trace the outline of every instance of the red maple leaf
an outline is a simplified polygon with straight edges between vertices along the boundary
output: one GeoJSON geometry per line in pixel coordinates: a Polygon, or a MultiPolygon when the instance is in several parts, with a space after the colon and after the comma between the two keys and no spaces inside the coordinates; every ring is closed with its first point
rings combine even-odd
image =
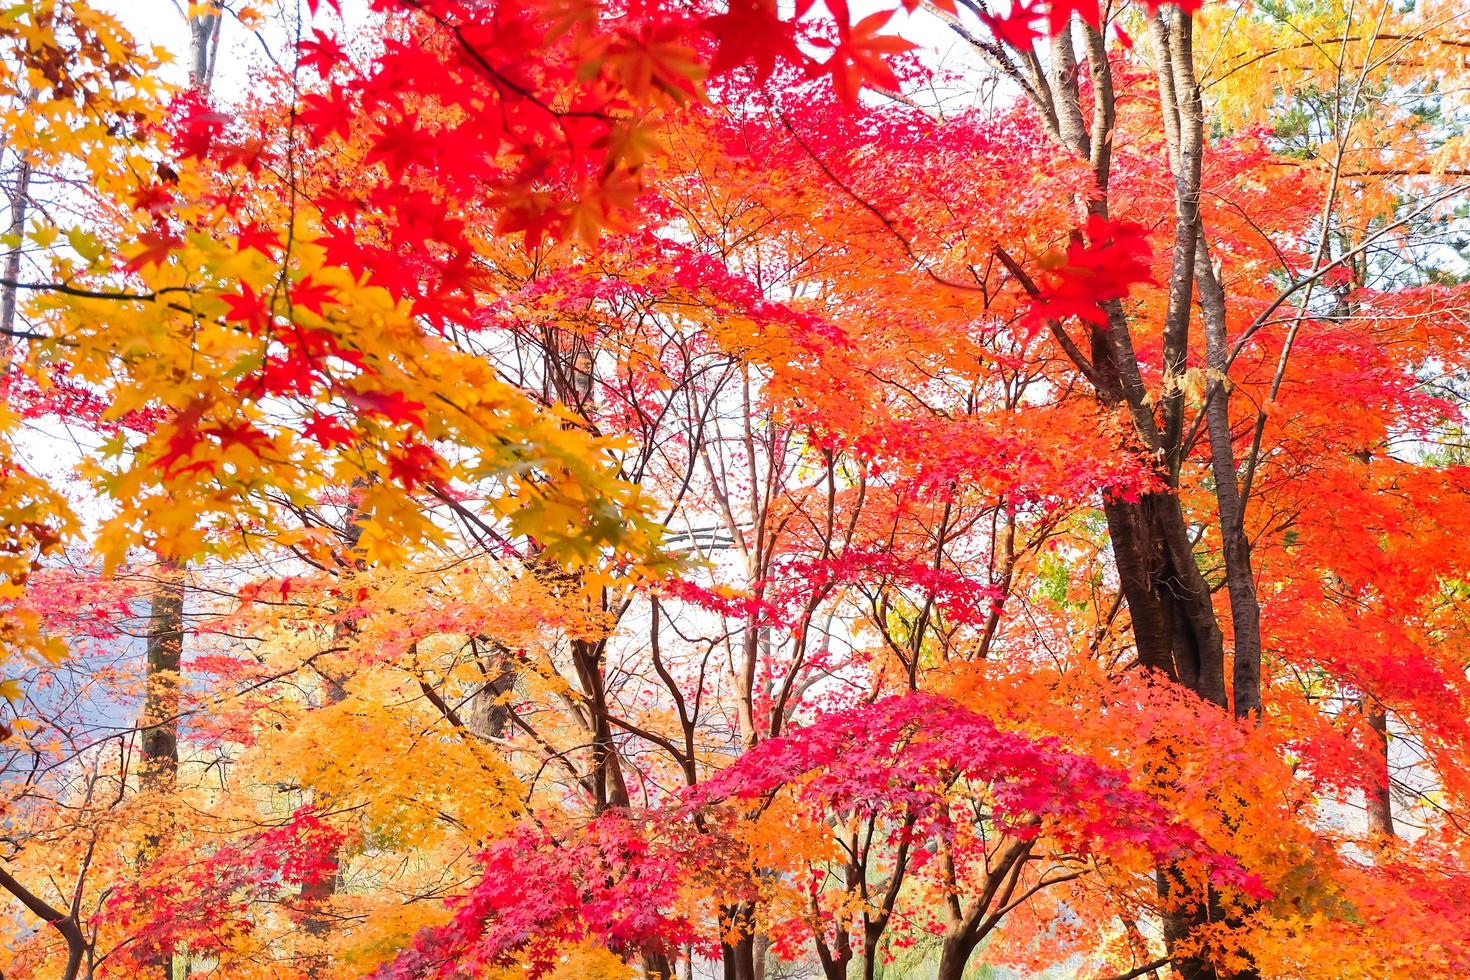
{"type": "Polygon", "coordinates": [[[848,15],[846,0],[828,0],[835,16],[839,17],[839,39],[835,45],[826,41],[813,42],[819,46],[832,47],[832,54],[821,66],[822,73],[831,75],[835,92],[841,101],[849,105],[855,104],[859,92],[864,86],[893,91],[901,86],[886,58],[914,49],[915,45],[897,36],[879,33],[895,14],[896,10],[883,10],[865,17],[849,26],[845,23],[848,15]]]}
{"type": "Polygon", "coordinates": [[[222,294],[221,298],[228,304],[229,309],[225,316],[226,320],[244,323],[252,334],[258,334],[268,327],[271,317],[268,295],[264,293],[256,293],[248,283],[241,283],[241,292],[237,294],[222,294]]]}
{"type": "Polygon", "coordinates": [[[388,459],[390,474],[394,480],[411,489],[420,485],[432,485],[440,482],[438,472],[441,463],[438,455],[428,446],[421,443],[411,443],[397,452],[389,454],[388,459]]]}
{"type": "Polygon", "coordinates": [[[1043,35],[1038,26],[1040,11],[1036,6],[1029,6],[1017,3],[1008,14],[999,17],[986,14],[980,14],[982,20],[999,40],[1021,50],[1029,49],[1034,41],[1043,35]]]}
{"type": "Polygon", "coordinates": [[[242,380],[237,389],[252,396],[277,395],[292,393],[305,396],[311,392],[315,375],[315,366],[310,357],[304,355],[299,351],[293,350],[287,357],[268,357],[257,375],[242,380]]]}
{"type": "Polygon", "coordinates": [[[310,134],[314,142],[320,144],[334,133],[340,134],[344,139],[349,135],[352,106],[341,86],[333,86],[331,92],[309,94],[303,98],[301,110],[297,113],[297,119],[310,134]]]}
{"type": "Polygon", "coordinates": [[[139,241],[144,247],[133,255],[123,266],[125,272],[141,271],[151,265],[162,267],[172,251],[183,244],[181,239],[172,233],[162,230],[153,230],[140,236],[139,241]]]}
{"type": "Polygon", "coordinates": [[[166,441],[166,452],[154,461],[154,466],[168,476],[175,463],[191,454],[194,446],[200,441],[199,423],[208,404],[206,399],[196,398],[185,408],[177,413],[172,420],[172,430],[166,441]]]}
{"type": "Polygon", "coordinates": [[[290,287],[290,299],[293,304],[318,314],[322,314],[324,305],[329,302],[336,302],[336,295],[333,287],[315,283],[308,277],[290,287]]]}
{"type": "Polygon", "coordinates": [[[246,420],[219,424],[210,434],[216,438],[224,450],[237,445],[243,447],[257,457],[261,457],[271,446],[271,438],[246,420]]]}
{"type": "Polygon", "coordinates": [[[412,117],[405,114],[395,122],[382,125],[382,131],[363,158],[366,165],[383,160],[390,174],[400,174],[410,165],[421,159],[427,141],[417,128],[412,117]]]}
{"type": "Polygon", "coordinates": [[[352,442],[354,437],[353,432],[334,418],[320,413],[313,413],[304,429],[305,434],[327,449],[352,442]]]}
{"type": "Polygon", "coordinates": [[[362,390],[351,389],[343,392],[344,399],[360,412],[381,415],[394,422],[407,422],[417,425],[422,425],[422,418],[419,413],[424,407],[423,403],[409,399],[400,391],[362,390]]]}
{"type": "Polygon", "coordinates": [[[280,241],[278,233],[255,222],[242,225],[237,237],[237,249],[242,252],[248,249],[253,249],[269,257],[273,256],[273,250],[279,247],[280,241]]]}
{"type": "Polygon", "coordinates": [[[798,61],[801,56],[796,44],[794,23],[782,19],[774,0],[731,0],[726,13],[706,17],[700,25],[715,37],[717,45],[709,66],[710,75],[718,75],[746,64],[753,66],[757,81],[765,81],[780,61],[798,61]]]}
{"type": "Polygon", "coordinates": [[[333,68],[346,59],[346,51],[335,37],[319,29],[314,29],[312,39],[303,40],[299,45],[301,64],[315,69],[325,77],[333,68]]]}
{"type": "Polygon", "coordinates": [[[131,196],[130,200],[135,209],[155,216],[170,210],[175,200],[174,194],[160,183],[151,183],[139,187],[131,196]]]}
{"type": "Polygon", "coordinates": [[[1095,28],[1101,29],[1101,16],[1098,0],[1052,0],[1046,6],[1046,14],[1050,33],[1054,35],[1062,32],[1070,21],[1071,16],[1074,12],[1086,23],[1095,28]]]}
{"type": "Polygon", "coordinates": [[[234,166],[240,166],[253,173],[258,171],[265,155],[266,145],[263,140],[242,140],[244,141],[218,144],[214,147],[213,156],[221,168],[227,169],[234,166]]]}
{"type": "Polygon", "coordinates": [[[216,110],[202,93],[196,90],[191,90],[176,97],[170,106],[174,131],[173,146],[184,157],[203,158],[208,154],[213,144],[231,118],[216,110]]]}
{"type": "Polygon", "coordinates": [[[1093,215],[1086,223],[1086,239],[1075,233],[1064,260],[1052,260],[1050,281],[1038,291],[1030,316],[1031,327],[1036,328],[1045,320],[1060,320],[1074,316],[1096,325],[1105,324],[1105,315],[1100,303],[1125,297],[1133,284],[1151,281],[1149,262],[1150,247],[1144,228],[1133,223],[1112,221],[1093,215]]]}

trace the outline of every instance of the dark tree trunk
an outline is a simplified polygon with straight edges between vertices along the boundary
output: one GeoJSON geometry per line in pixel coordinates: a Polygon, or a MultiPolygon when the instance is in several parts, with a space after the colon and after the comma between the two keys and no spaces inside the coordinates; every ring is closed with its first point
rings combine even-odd
{"type": "Polygon", "coordinates": [[[511,709],[505,699],[514,689],[520,677],[512,652],[502,645],[486,637],[471,638],[471,647],[484,684],[470,697],[465,720],[471,731],[484,738],[499,739],[504,737],[511,724],[511,709]]]}
{"type": "Polygon", "coordinates": [[[591,778],[595,792],[596,806],[599,811],[611,806],[628,807],[630,800],[613,736],[604,682],[602,654],[604,646],[598,641],[574,640],[571,645],[573,662],[590,712],[592,761],[591,778]]]}
{"type": "MultiPolygon", "coordinates": [[[[333,873],[302,885],[299,896],[306,909],[304,928],[308,935],[320,939],[330,932],[334,922],[323,910],[325,905],[340,889],[343,883],[342,860],[344,856],[340,847],[334,847],[329,857],[336,869],[333,873]]],[[[341,532],[342,550],[342,567],[362,571],[366,565],[356,553],[362,534],[361,514],[354,503],[348,507],[341,532]]],[[[320,670],[323,706],[338,705],[346,699],[345,678],[339,678],[327,670],[320,670]]],[[[305,975],[310,978],[320,977],[329,965],[326,955],[312,955],[305,960],[305,975]]],[[[356,618],[345,618],[334,629],[334,641],[357,633],[358,626],[356,618]]],[[[354,480],[352,490],[360,492],[364,485],[354,480]]]]}
{"type": "MultiPolygon", "coordinates": [[[[334,847],[330,856],[335,869],[332,874],[320,876],[314,880],[303,883],[299,891],[299,896],[306,910],[303,922],[305,933],[320,941],[329,934],[334,922],[324,910],[325,906],[338,892],[343,884],[342,863],[343,855],[339,847],[334,847]]],[[[324,688],[324,705],[340,704],[346,697],[346,691],[341,681],[323,672],[324,688]]],[[[329,966],[328,957],[323,954],[312,954],[305,959],[305,975],[309,978],[321,977],[329,966]]],[[[355,629],[355,624],[348,623],[338,627],[338,634],[355,629]]],[[[326,801],[319,798],[318,804],[326,801]]]]}
{"type": "Polygon", "coordinates": [[[675,972],[671,959],[665,955],[653,953],[646,953],[640,956],[642,969],[646,980],[675,980],[675,972]]]}
{"type": "Polygon", "coordinates": [[[956,935],[952,933],[945,936],[941,950],[941,954],[935,980],[961,980],[968,962],[978,943],[978,938],[965,935],[956,935]]]}
{"type": "Polygon", "coordinates": [[[733,943],[726,941],[721,942],[723,974],[724,980],[756,980],[753,921],[754,903],[744,902],[737,905],[722,908],[720,918],[726,934],[734,933],[738,937],[733,943]]]}
{"type": "Polygon", "coordinates": [[[150,605],[150,617],[146,645],[146,689],[144,710],[143,761],[144,784],[154,788],[170,786],[175,778],[179,760],[176,716],[179,709],[179,677],[184,631],[184,588],[176,567],[166,565],[161,569],[164,577],[158,584],[150,605]]]}
{"type": "Polygon", "coordinates": [[[76,980],[80,971],[83,959],[88,950],[88,944],[74,910],[65,912],[54,907],[33,893],[8,873],[0,868],[0,886],[18,900],[32,913],[57,930],[67,944],[68,957],[59,980],[76,980]]]}
{"type": "MultiPolygon", "coordinates": [[[[1166,8],[1150,17],[1162,119],[1174,188],[1174,240],[1163,329],[1163,389],[1151,400],[1132,341],[1129,313],[1118,300],[1104,304],[1106,323],[1092,328],[1087,358],[1059,324],[1052,328],[1069,357],[1093,385],[1102,406],[1126,412],[1132,423],[1135,451],[1165,487],[1136,501],[1114,498],[1103,501],[1111,543],[1139,662],[1223,709],[1231,703],[1225,676],[1224,642],[1209,586],[1196,563],[1192,538],[1177,495],[1181,469],[1193,440],[1186,438],[1184,389],[1195,286],[1199,286],[1210,366],[1221,374],[1212,380],[1219,396],[1228,394],[1223,290],[1210,265],[1199,214],[1205,126],[1202,99],[1194,63],[1192,19],[1178,8],[1166,8]]],[[[1004,42],[977,47],[1031,98],[1048,132],[1062,146],[1091,164],[1097,191],[1085,204],[1088,214],[1106,218],[1109,210],[1110,140],[1115,114],[1111,69],[1101,33],[1074,21],[1050,41],[1050,66],[1043,71],[1034,49],[1010,53],[1004,42]],[[1092,132],[1084,126],[1073,37],[1080,31],[1092,80],[1092,132]]],[[[1211,399],[1207,415],[1236,645],[1233,685],[1237,713],[1252,716],[1260,707],[1260,650],[1259,611],[1244,528],[1245,492],[1238,487],[1225,398],[1211,399]]],[[[1204,895],[1193,914],[1176,916],[1168,925],[1169,948],[1196,926],[1215,920],[1212,895],[1204,895]]],[[[1160,870],[1160,888],[1166,900],[1180,898],[1170,868],[1160,870]]],[[[1181,965],[1187,976],[1215,978],[1209,963],[1192,962],[1181,965]]],[[[957,935],[945,947],[952,961],[962,952],[957,935]]],[[[963,959],[942,975],[959,976],[963,959]]]]}
{"type": "MultiPolygon", "coordinates": [[[[141,782],[145,789],[167,795],[175,785],[179,760],[177,717],[180,705],[179,688],[184,629],[184,586],[177,567],[165,562],[151,602],[145,654],[145,700],[143,712],[142,763],[141,782]]],[[[154,814],[155,828],[145,837],[140,862],[146,864],[154,859],[174,815],[161,795],[154,814]]],[[[173,980],[173,956],[160,952],[149,962],[152,972],[166,980],[173,980]]]]}
{"type": "Polygon", "coordinates": [[[1228,345],[1225,294],[1211,261],[1203,230],[1197,234],[1198,256],[1196,266],[1210,377],[1206,388],[1205,413],[1219,519],[1234,638],[1234,709],[1237,717],[1254,717],[1261,711],[1261,654],[1260,608],[1254,580],[1249,543],[1244,527],[1244,502],[1241,498],[1229,419],[1228,345]]]}
{"type": "MultiPolygon", "coordinates": [[[[182,581],[174,577],[182,570],[167,562],[163,567],[166,577],[152,600],[146,655],[146,697],[144,713],[149,725],[143,737],[144,785],[156,789],[171,788],[175,782],[179,760],[176,716],[178,711],[185,593],[182,581]]],[[[190,86],[207,96],[212,83],[213,65],[222,17],[219,13],[207,13],[189,17],[190,45],[190,86]]],[[[161,953],[149,964],[166,980],[172,980],[174,972],[174,955],[161,953]]],[[[151,860],[159,845],[159,837],[146,839],[144,861],[151,860]]]]}

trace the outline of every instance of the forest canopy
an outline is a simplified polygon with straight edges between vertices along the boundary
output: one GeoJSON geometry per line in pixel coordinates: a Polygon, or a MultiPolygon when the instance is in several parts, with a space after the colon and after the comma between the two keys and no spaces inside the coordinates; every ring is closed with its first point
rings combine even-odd
{"type": "Polygon", "coordinates": [[[1039,976],[1205,980],[1470,977],[1470,13],[1461,0],[868,0],[205,0],[157,7],[99,0],[17,0],[0,15],[0,618],[0,978],[63,978],[936,978],[1039,976]]]}

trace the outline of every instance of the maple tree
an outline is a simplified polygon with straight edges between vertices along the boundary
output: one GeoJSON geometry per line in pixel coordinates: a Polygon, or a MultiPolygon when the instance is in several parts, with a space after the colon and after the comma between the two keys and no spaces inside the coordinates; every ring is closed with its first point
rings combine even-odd
{"type": "Polygon", "coordinates": [[[84,0],[25,0],[0,14],[8,255],[0,281],[0,673],[6,976],[450,977],[963,976],[981,962],[1032,974],[1061,964],[1083,977],[1470,976],[1465,900],[1470,747],[1470,460],[1464,449],[1470,356],[1463,33],[1453,4],[982,2],[621,4],[573,0],[375,0],[370,5],[191,3],[182,69],[84,0]],[[246,70],[219,59],[227,36],[266,54],[246,70]]]}

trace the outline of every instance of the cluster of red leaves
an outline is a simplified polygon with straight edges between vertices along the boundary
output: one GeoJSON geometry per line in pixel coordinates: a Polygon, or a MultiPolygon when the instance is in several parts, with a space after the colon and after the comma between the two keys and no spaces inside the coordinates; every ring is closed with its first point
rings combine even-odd
{"type": "Polygon", "coordinates": [[[817,813],[875,814],[898,820],[914,818],[915,834],[952,835],[953,782],[958,779],[984,786],[996,824],[1014,836],[1029,837],[1042,832],[1081,852],[1112,854],[1126,848],[1141,848],[1161,863],[1196,861],[1219,883],[1256,897],[1266,897],[1261,884],[1232,859],[1210,849],[1195,830],[1178,822],[1160,802],[1130,785],[1128,774],[1062,748],[1059,742],[1000,730],[989,720],[939,695],[913,692],[823,716],[808,727],[758,745],[697,790],[696,801],[759,797],[787,788],[817,813]]]}
{"type": "MultiPolygon", "coordinates": [[[[1069,23],[1074,12],[1085,24],[1102,29],[1102,15],[1098,0],[1016,0],[1007,13],[1000,15],[985,13],[980,17],[999,39],[1021,50],[1029,49],[1034,41],[1049,34],[1059,33],[1069,23]]],[[[1172,4],[1164,0],[1143,0],[1143,5],[1150,14],[1167,5],[1174,5],[1190,13],[1202,7],[1202,0],[1180,0],[1172,4]]],[[[1119,34],[1126,44],[1131,45],[1131,40],[1118,28],[1119,34]]]]}
{"type": "MultiPolygon", "coordinates": [[[[611,12],[592,0],[484,4],[465,0],[374,0],[377,11],[414,14],[411,36],[392,40],[372,63],[359,69],[337,39],[319,30],[303,44],[303,62],[331,83],[306,98],[298,121],[319,144],[337,135],[368,134],[367,164],[383,163],[395,201],[345,199],[323,205],[340,213],[397,214],[394,224],[448,235],[452,246],[456,222],[441,209],[400,210],[418,172],[437,176],[448,199],[489,201],[500,214],[502,230],[524,233],[533,245],[543,234],[596,233],[629,207],[642,182],[646,139],[658,124],[649,109],[698,100],[703,78],[751,65],[758,83],[783,64],[810,78],[826,77],[840,102],[852,108],[862,87],[899,88],[890,59],[914,46],[885,30],[897,7],[855,17],[845,0],[826,0],[827,16],[817,15],[814,0],[801,1],[787,18],[773,0],[738,0],[717,11],[644,0],[611,12]],[[467,112],[430,121],[414,108],[418,105],[462,106],[467,112]]],[[[1097,24],[1096,0],[1061,0],[1049,14],[1050,30],[1059,30],[1074,10],[1097,24]]],[[[206,116],[185,137],[187,145],[209,144],[213,122],[206,116]]],[[[1040,5],[1012,12],[1009,19],[1039,15],[1040,5]]]]}
{"type": "Polygon", "coordinates": [[[162,417],[159,410],[150,408],[128,413],[120,418],[105,417],[111,402],[96,389],[73,378],[69,365],[60,362],[49,368],[44,386],[29,373],[11,372],[0,386],[8,409],[24,420],[59,417],[84,423],[100,434],[111,435],[121,430],[147,433],[152,431],[162,417]]]}
{"type": "Polygon", "coordinates": [[[816,592],[833,585],[879,583],[886,587],[912,588],[930,599],[954,622],[975,625],[983,622],[1002,598],[999,590],[952,569],[936,568],[929,562],[903,558],[887,551],[857,550],[827,559],[795,558],[782,563],[782,577],[804,583],[807,591],[816,592]]]}
{"type": "Polygon", "coordinates": [[[933,418],[905,418],[878,423],[852,440],[853,449],[874,468],[904,481],[910,492],[948,494],[954,487],[981,484],[1016,506],[1067,507],[1079,499],[1090,499],[1102,492],[1127,500],[1162,489],[1158,476],[1132,453],[1098,451],[1127,445],[1127,430],[1110,428],[1107,416],[1093,416],[1090,430],[1080,427],[1075,406],[1037,406],[1027,415],[987,419],[937,420],[933,418]]]}
{"type": "Polygon", "coordinates": [[[658,814],[635,815],[617,810],[605,812],[580,829],[557,837],[531,824],[496,842],[482,856],[483,876],[456,905],[449,923],[421,931],[409,948],[375,974],[382,980],[459,976],[496,968],[517,968],[534,978],[552,971],[568,947],[590,942],[623,955],[676,952],[701,938],[691,914],[681,907],[686,884],[720,864],[721,837],[714,811],[727,801],[764,797],[787,789],[819,815],[835,813],[913,820],[912,835],[953,839],[955,781],[985,794],[998,827],[1019,838],[1045,834],[1077,852],[1106,855],[1139,848],[1161,863],[1194,862],[1218,883],[1257,898],[1269,897],[1259,882],[1231,859],[1208,848],[1197,832],[1175,820],[1161,803],[1131,786],[1126,774],[1064,749],[1055,739],[1035,739],[998,729],[991,721],[938,695],[914,693],[831,714],[792,734],[760,744],[731,766],[687,794],[683,805],[658,814]]]}
{"type": "Polygon", "coordinates": [[[661,952],[674,956],[685,946],[702,942],[693,922],[679,911],[680,895],[698,853],[664,838],[663,833],[680,829],[669,820],[608,811],[581,828],[558,839],[537,826],[523,825],[514,835],[498,840],[482,854],[483,876],[467,895],[456,901],[456,912],[449,923],[420,932],[412,945],[374,975],[381,980],[401,980],[478,975],[489,968],[518,966],[532,979],[546,974],[556,965],[567,947],[590,941],[617,953],[661,952]]]}
{"type": "Polygon", "coordinates": [[[956,623],[973,624],[983,623],[1001,597],[997,589],[951,569],[935,568],[927,562],[903,558],[883,551],[855,550],[827,559],[796,557],[781,562],[773,575],[757,584],[753,594],[716,586],[706,586],[678,577],[659,582],[658,591],[662,596],[678,599],[723,616],[773,626],[794,626],[806,614],[811,598],[826,594],[834,586],[869,583],[912,588],[928,598],[956,623]]]}
{"type": "Polygon", "coordinates": [[[1064,257],[1044,257],[1048,272],[1045,282],[1039,284],[1028,320],[1034,331],[1049,321],[1063,321],[1074,316],[1098,327],[1107,326],[1102,303],[1124,298],[1134,284],[1152,282],[1150,263],[1153,251],[1144,228],[1134,223],[1114,221],[1094,215],[1088,217],[1084,232],[1074,232],[1064,257]]]}
{"type": "MultiPolygon", "coordinates": [[[[338,38],[318,29],[301,45],[302,65],[320,75],[293,116],[291,141],[329,160],[344,141],[366,147],[363,172],[348,179],[332,174],[313,198],[327,225],[321,243],[329,260],[410,303],[419,318],[440,327],[477,321],[483,290],[464,201],[487,203],[502,232],[522,234],[532,246],[544,235],[594,237],[622,223],[643,188],[643,171],[668,110],[699,99],[702,77],[754,62],[758,81],[774,64],[790,62],[809,77],[827,77],[838,101],[852,111],[862,85],[898,86],[887,60],[910,45],[882,32],[893,10],[854,19],[845,2],[828,0],[829,19],[806,2],[787,20],[770,3],[740,2],[717,14],[642,2],[613,14],[593,0],[483,4],[461,0],[376,0],[374,7],[403,23],[374,58],[358,65],[338,38]]],[[[353,342],[277,308],[322,314],[340,298],[308,280],[287,284],[283,297],[245,288],[224,297],[231,307],[226,319],[271,342],[264,363],[237,382],[243,397],[308,396],[322,387],[345,399],[357,413],[412,427],[418,420],[411,406],[370,404],[376,381],[353,342]]],[[[180,159],[203,158],[256,175],[280,169],[279,150],[264,132],[244,132],[196,92],[178,96],[165,128],[180,159]]],[[[728,304],[814,348],[847,344],[844,333],[826,319],[766,301],[736,277],[715,275],[706,261],[698,284],[712,305],[728,304]]],[[[173,217],[177,175],[165,163],[133,202],[155,225],[127,268],[163,264],[190,232],[173,217]]],[[[207,405],[197,405],[198,425],[185,416],[164,465],[211,466],[188,461],[201,441],[262,453],[266,436],[248,423],[206,423],[207,405]]],[[[411,487],[436,482],[439,461],[427,447],[416,443],[395,458],[394,476],[411,487]]],[[[327,449],[352,443],[357,427],[348,413],[312,417],[307,435],[327,449]]],[[[280,235],[240,219],[239,248],[272,255],[281,247],[280,235]]],[[[233,215],[244,196],[232,189],[219,202],[233,215]]]]}
{"type": "Polygon", "coordinates": [[[767,600],[744,592],[716,585],[706,586],[684,578],[672,577],[658,583],[657,592],[661,598],[678,600],[727,618],[771,625],[785,622],[785,612],[767,600]]]}
{"type": "Polygon", "coordinates": [[[1402,848],[1394,860],[1360,867],[1366,887],[1361,888],[1360,914],[1390,936],[1413,935],[1423,962],[1437,964],[1443,976],[1470,976],[1470,937],[1463,925],[1470,920],[1470,890],[1465,889],[1462,877],[1446,871],[1463,866],[1463,856],[1431,839],[1402,848]]]}
{"type": "Polygon", "coordinates": [[[131,882],[108,897],[100,916],[132,939],[115,954],[140,972],[159,957],[186,946],[193,956],[230,950],[233,937],[253,931],[258,918],[251,914],[251,904],[294,893],[337,872],[336,857],[346,837],[303,808],[281,825],[253,834],[233,838],[201,861],[182,848],[166,849],[152,859],[146,877],[131,882]]]}
{"type": "Polygon", "coordinates": [[[153,584],[146,580],[103,577],[91,571],[78,571],[67,568],[41,569],[30,579],[24,604],[40,614],[45,630],[72,639],[115,640],[136,630],[136,620],[145,610],[144,601],[153,591],[153,584]]]}

